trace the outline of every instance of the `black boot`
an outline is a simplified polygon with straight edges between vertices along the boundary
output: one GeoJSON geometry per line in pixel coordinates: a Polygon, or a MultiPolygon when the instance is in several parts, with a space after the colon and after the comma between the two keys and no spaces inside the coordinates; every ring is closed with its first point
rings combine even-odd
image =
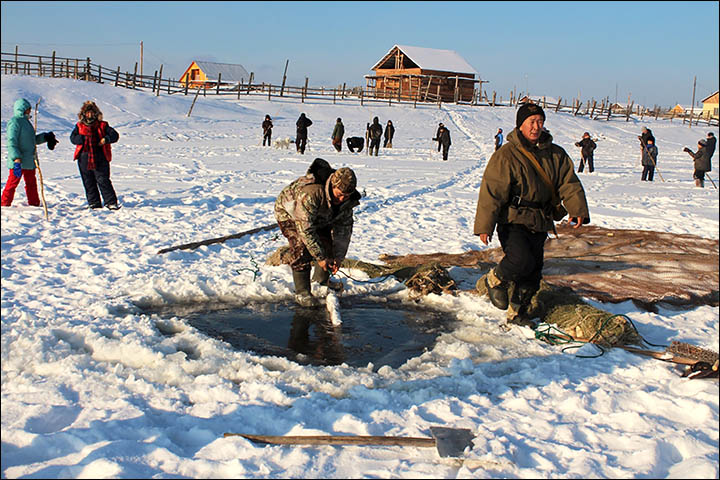
{"type": "Polygon", "coordinates": [[[323,286],[325,286],[334,291],[339,292],[343,291],[344,287],[342,282],[338,282],[330,280],[330,273],[326,270],[322,269],[315,261],[313,273],[312,280],[318,283],[323,286]]]}
{"type": "Polygon", "coordinates": [[[534,329],[536,325],[529,312],[529,308],[533,297],[537,290],[534,286],[522,285],[516,285],[509,303],[509,307],[507,311],[507,322],[523,326],[527,326],[534,329]]]}
{"type": "Polygon", "coordinates": [[[295,300],[300,306],[307,307],[314,307],[320,304],[318,301],[311,293],[310,280],[310,270],[304,271],[293,271],[293,279],[295,287],[295,300]]]}
{"type": "Polygon", "coordinates": [[[508,297],[508,282],[501,280],[497,275],[496,268],[492,268],[485,277],[485,285],[487,289],[488,296],[492,304],[497,308],[503,310],[507,310],[509,302],[508,297]]]}

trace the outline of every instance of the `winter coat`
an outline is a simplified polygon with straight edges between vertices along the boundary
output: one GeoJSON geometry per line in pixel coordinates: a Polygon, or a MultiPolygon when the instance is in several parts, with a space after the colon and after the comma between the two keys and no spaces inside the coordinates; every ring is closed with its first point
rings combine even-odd
{"type": "Polygon", "coordinates": [[[294,221],[301,239],[309,252],[318,262],[332,257],[342,262],[347,252],[353,229],[353,208],[359,205],[360,194],[356,191],[340,205],[332,205],[330,198],[330,176],[334,171],[324,159],[316,159],[308,170],[307,174],[299,178],[283,189],[276,199],[274,210],[277,222],[294,221]],[[327,228],[331,229],[333,252],[325,251],[319,232],[327,228]]]}
{"type": "Polygon", "coordinates": [[[334,128],[331,138],[334,140],[341,141],[343,136],[344,136],[344,126],[341,122],[337,122],[334,128]]]}
{"type": "Polygon", "coordinates": [[[270,120],[265,119],[262,123],[263,134],[266,135],[272,131],[273,125],[271,120],[270,120]]]}
{"type": "Polygon", "coordinates": [[[95,159],[104,159],[108,162],[111,162],[112,158],[111,144],[117,142],[119,138],[118,132],[105,121],[97,121],[89,126],[81,122],[78,122],[71,133],[70,140],[76,147],[73,158],[75,160],[86,161],[90,153],[89,148],[93,149],[93,155],[95,159]],[[91,135],[90,143],[92,147],[87,147],[86,138],[91,135]],[[105,144],[101,145],[99,142],[101,138],[105,138],[105,144]]]}
{"type": "Polygon", "coordinates": [[[557,196],[571,217],[582,217],[589,223],[589,210],[583,187],[575,173],[572,161],[563,148],[552,143],[552,136],[546,131],[542,133],[537,146],[528,146],[521,143],[520,132],[515,129],[508,134],[506,143],[491,156],[483,175],[479,193],[474,226],[474,235],[492,234],[497,224],[516,224],[523,225],[535,232],[544,232],[552,230],[554,222],[561,219],[565,212],[555,213],[552,205],[553,193],[532,164],[521,152],[521,146],[536,158],[549,177],[557,192],[557,196]]]}
{"type": "Polygon", "coordinates": [[[715,151],[716,147],[716,137],[714,136],[708,136],[706,142],[706,147],[708,151],[708,158],[711,159],[715,151]]]}
{"type": "Polygon", "coordinates": [[[7,162],[7,167],[11,169],[14,168],[14,159],[21,159],[21,169],[35,169],[34,153],[37,145],[47,141],[46,133],[36,134],[33,126],[29,120],[25,117],[24,113],[27,109],[31,108],[31,104],[25,99],[18,99],[14,104],[14,115],[7,123],[7,149],[8,153],[7,162]]]}
{"type": "Polygon", "coordinates": [[[313,122],[302,113],[296,122],[296,126],[297,136],[302,137],[307,137],[307,127],[311,126],[313,122]]]}
{"type": "Polygon", "coordinates": [[[642,166],[656,166],[657,164],[658,151],[657,147],[653,144],[648,144],[643,150],[641,162],[642,166]]]}
{"type": "Polygon", "coordinates": [[[707,172],[711,171],[711,165],[710,158],[708,154],[707,146],[702,146],[704,147],[700,147],[696,153],[692,154],[694,161],[694,169],[697,171],[707,172]]]}
{"type": "Polygon", "coordinates": [[[499,132],[495,136],[495,146],[498,147],[502,146],[503,142],[503,134],[499,132]]]}
{"type": "Polygon", "coordinates": [[[451,144],[451,140],[449,131],[446,127],[442,127],[438,132],[438,140],[442,145],[446,146],[450,146],[451,144]]]}
{"type": "Polygon", "coordinates": [[[394,135],[395,129],[393,125],[392,124],[388,124],[385,128],[384,134],[384,138],[390,141],[392,140],[394,135]]]}
{"type": "Polygon", "coordinates": [[[371,139],[380,140],[378,139],[382,138],[383,132],[383,128],[379,123],[379,119],[378,121],[377,116],[373,121],[373,122],[369,127],[369,135],[371,139]]]}
{"type": "Polygon", "coordinates": [[[585,137],[580,141],[575,143],[576,146],[581,147],[581,153],[584,158],[586,158],[592,155],[597,146],[595,142],[589,137],[585,137]]]}

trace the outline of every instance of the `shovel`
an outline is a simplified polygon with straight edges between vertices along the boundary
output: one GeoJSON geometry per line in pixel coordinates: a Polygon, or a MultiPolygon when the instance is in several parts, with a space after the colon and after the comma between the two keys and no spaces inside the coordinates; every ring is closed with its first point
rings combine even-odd
{"type": "Polygon", "coordinates": [[[458,457],[463,453],[466,447],[471,446],[474,436],[469,429],[450,428],[433,426],[429,428],[433,438],[423,437],[370,436],[278,436],[256,435],[236,433],[224,433],[224,437],[235,436],[240,436],[257,443],[295,445],[382,445],[428,447],[436,447],[439,455],[443,457],[458,457]]]}

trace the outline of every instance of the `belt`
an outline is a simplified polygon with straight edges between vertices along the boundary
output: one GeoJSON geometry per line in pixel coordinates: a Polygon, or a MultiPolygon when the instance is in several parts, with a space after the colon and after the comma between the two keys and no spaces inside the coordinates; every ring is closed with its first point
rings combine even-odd
{"type": "Polygon", "coordinates": [[[539,202],[528,201],[523,199],[519,196],[513,196],[510,202],[511,205],[517,207],[525,207],[538,209],[543,210],[547,209],[548,204],[539,203],[539,202]]]}

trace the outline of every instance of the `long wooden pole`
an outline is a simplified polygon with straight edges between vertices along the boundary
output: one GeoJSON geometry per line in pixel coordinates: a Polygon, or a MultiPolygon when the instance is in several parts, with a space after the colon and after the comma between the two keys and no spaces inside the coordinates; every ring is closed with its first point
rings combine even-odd
{"type": "Polygon", "coordinates": [[[272,230],[280,226],[276,223],[252,229],[247,231],[216,238],[170,247],[158,251],[158,254],[161,254],[181,249],[195,249],[201,246],[214,244],[218,243],[222,243],[228,240],[240,238],[244,236],[256,233],[263,231],[272,230]]]}
{"type": "MultiPolygon", "coordinates": [[[[35,165],[38,171],[41,190],[41,195],[45,216],[46,220],[49,220],[47,207],[44,195],[44,189],[43,178],[39,163],[37,151],[37,145],[35,145],[34,152],[34,159],[35,165]]],[[[35,132],[37,135],[37,126],[38,110],[38,106],[41,100],[41,98],[35,103],[35,111],[34,126],[35,132]]]]}
{"type": "Polygon", "coordinates": [[[692,126],[692,120],[694,108],[695,95],[696,87],[696,76],[694,77],[693,88],[693,92],[692,96],[691,109],[689,127],[690,129],[692,126]]]}

